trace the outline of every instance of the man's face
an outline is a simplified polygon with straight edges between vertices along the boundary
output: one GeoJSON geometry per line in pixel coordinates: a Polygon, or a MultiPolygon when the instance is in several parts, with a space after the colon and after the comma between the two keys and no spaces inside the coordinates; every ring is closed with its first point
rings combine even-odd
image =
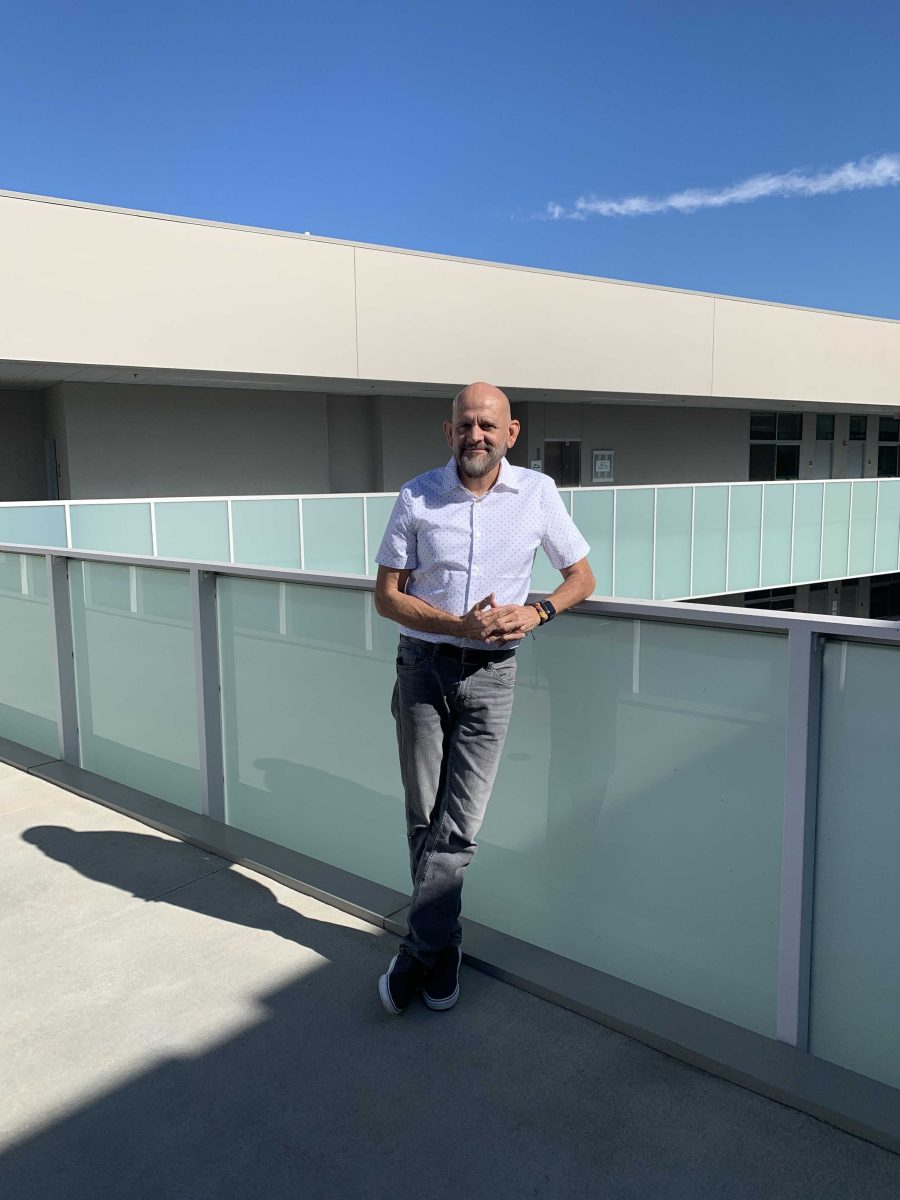
{"type": "Polygon", "coordinates": [[[484,396],[464,399],[455,406],[452,422],[445,422],[444,428],[461,476],[479,478],[487,474],[496,467],[513,442],[518,431],[518,423],[510,421],[507,403],[498,396],[490,394],[484,396]]]}

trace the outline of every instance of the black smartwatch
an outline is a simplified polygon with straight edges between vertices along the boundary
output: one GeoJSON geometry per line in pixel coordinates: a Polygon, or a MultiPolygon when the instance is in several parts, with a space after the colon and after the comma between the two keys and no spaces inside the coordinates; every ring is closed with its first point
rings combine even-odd
{"type": "Polygon", "coordinates": [[[545,613],[548,621],[553,619],[557,615],[556,610],[552,603],[548,600],[544,600],[539,602],[545,613]]]}

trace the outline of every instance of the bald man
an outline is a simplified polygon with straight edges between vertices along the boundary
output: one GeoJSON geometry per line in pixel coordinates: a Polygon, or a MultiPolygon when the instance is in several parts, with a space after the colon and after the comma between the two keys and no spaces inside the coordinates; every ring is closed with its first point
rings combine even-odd
{"type": "Polygon", "coordinates": [[[419,476],[402,486],[376,558],[379,565],[375,590],[376,611],[401,625],[391,710],[396,722],[413,888],[406,936],[378,986],[385,1010],[400,1014],[420,991],[427,1007],[446,1011],[458,1001],[462,932],[460,918],[464,870],[473,857],[512,711],[517,646],[528,631],[542,629],[554,616],[591,595],[595,583],[586,558],[589,547],[570,518],[550,477],[509,464],[505,456],[521,431],[504,392],[482,381],[465,387],[454,399],[451,418],[442,425],[453,456],[445,466],[419,476]],[[535,552],[539,544],[562,576],[561,585],[543,602],[526,604],[535,552]]]}

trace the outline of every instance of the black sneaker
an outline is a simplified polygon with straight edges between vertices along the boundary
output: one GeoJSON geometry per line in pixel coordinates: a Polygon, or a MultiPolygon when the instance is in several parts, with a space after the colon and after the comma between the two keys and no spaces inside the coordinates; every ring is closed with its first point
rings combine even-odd
{"type": "Polygon", "coordinates": [[[446,947],[440,954],[436,962],[426,973],[422,994],[425,1004],[432,1010],[445,1010],[453,1007],[459,999],[460,990],[458,976],[462,953],[460,946],[452,945],[446,947]]]}
{"type": "Polygon", "coordinates": [[[426,970],[425,965],[402,949],[391,961],[387,971],[379,980],[379,994],[383,1005],[390,1014],[399,1014],[405,1010],[422,985],[426,970]]]}

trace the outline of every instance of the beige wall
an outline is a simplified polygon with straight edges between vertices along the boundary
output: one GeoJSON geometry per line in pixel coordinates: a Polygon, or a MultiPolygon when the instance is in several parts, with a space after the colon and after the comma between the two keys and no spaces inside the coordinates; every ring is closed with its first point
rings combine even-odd
{"type": "Polygon", "coordinates": [[[45,402],[43,394],[37,391],[26,392],[0,390],[0,501],[43,500],[48,499],[48,488],[44,454],[45,421],[45,402]]]}
{"type": "Polygon", "coordinates": [[[65,424],[65,449],[69,499],[178,495],[222,495],[324,492],[329,491],[329,460],[325,395],[198,388],[169,388],[137,385],[65,384],[59,389],[65,424]]]}
{"type": "Polygon", "coordinates": [[[109,370],[106,380],[129,380],[128,368],[302,377],[327,391],[328,379],[389,381],[456,386],[484,376],[508,387],[803,403],[896,408],[900,402],[900,323],[353,244],[0,193],[0,369],[5,362],[64,364],[109,370]]]}

